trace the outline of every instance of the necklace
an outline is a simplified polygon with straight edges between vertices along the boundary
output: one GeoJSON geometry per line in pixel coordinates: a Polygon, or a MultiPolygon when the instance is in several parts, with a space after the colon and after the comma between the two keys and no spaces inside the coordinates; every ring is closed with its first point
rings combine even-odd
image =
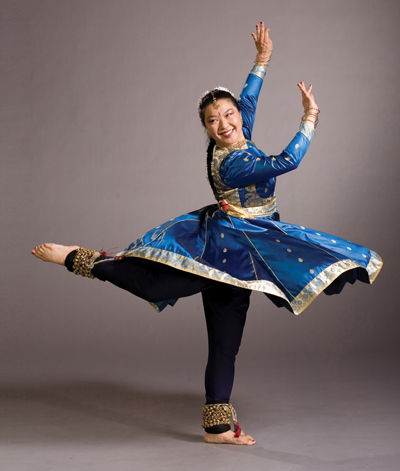
{"type": "Polygon", "coordinates": [[[237,142],[226,147],[229,150],[235,150],[240,149],[246,144],[247,140],[248,139],[244,139],[242,140],[237,142]]]}

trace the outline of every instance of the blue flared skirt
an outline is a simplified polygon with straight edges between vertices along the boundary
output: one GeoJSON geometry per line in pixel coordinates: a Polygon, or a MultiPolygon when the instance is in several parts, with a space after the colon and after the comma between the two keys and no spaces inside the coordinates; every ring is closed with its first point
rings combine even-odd
{"type": "MultiPolygon", "coordinates": [[[[211,205],[183,215],[164,223],[151,230],[128,246],[118,257],[125,256],[142,258],[165,264],[180,270],[239,287],[263,292],[278,306],[283,306],[295,314],[299,314],[322,292],[329,294],[338,294],[346,283],[353,283],[357,280],[372,284],[382,267],[382,261],[378,254],[364,247],[323,232],[279,221],[279,214],[275,213],[269,217],[250,219],[240,219],[227,215],[216,205],[211,205]]],[[[154,306],[160,311],[168,305],[174,305],[177,300],[166,300],[154,306]]]]}

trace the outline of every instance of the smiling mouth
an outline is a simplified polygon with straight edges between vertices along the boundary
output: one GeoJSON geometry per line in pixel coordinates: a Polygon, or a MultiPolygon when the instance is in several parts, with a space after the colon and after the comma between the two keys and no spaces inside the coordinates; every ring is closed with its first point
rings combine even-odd
{"type": "Polygon", "coordinates": [[[229,130],[225,132],[219,134],[222,136],[225,137],[230,137],[232,134],[234,130],[232,129],[229,130]]]}

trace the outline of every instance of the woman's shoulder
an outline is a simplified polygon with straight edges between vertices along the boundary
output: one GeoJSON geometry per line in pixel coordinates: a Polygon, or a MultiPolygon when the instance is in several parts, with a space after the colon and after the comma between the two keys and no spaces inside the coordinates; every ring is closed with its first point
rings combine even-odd
{"type": "Polygon", "coordinates": [[[261,152],[259,148],[255,145],[253,141],[249,140],[247,142],[247,150],[248,150],[252,153],[257,153],[261,152]]]}
{"type": "Polygon", "coordinates": [[[232,165],[241,162],[247,163],[251,160],[256,159],[260,157],[265,155],[254,143],[253,141],[247,140],[247,148],[237,149],[221,148],[215,147],[213,157],[213,163],[215,168],[219,168],[232,165]]]}
{"type": "Polygon", "coordinates": [[[261,155],[265,155],[263,153],[252,141],[248,140],[247,143],[247,147],[245,148],[240,149],[236,150],[233,150],[227,153],[225,157],[226,159],[239,158],[253,157],[253,156],[257,157],[261,155]]]}

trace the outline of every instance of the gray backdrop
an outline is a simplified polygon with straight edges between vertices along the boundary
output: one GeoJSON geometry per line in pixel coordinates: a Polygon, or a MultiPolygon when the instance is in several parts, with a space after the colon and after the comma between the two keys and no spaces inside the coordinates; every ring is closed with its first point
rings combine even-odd
{"type": "Polygon", "coordinates": [[[159,314],[141,300],[110,285],[74,276],[61,267],[40,262],[29,253],[36,244],[51,242],[119,250],[146,231],[169,218],[214,202],[205,175],[205,135],[197,118],[196,101],[204,90],[221,84],[239,93],[256,53],[250,33],[262,18],[270,28],[275,49],[261,95],[253,139],[267,154],[280,153],[297,131],[302,110],[297,81],[312,82],[321,114],[317,134],[299,170],[280,178],[277,187],[278,207],[283,220],[325,231],[364,245],[380,253],[385,266],[373,286],[358,283],[335,298],[322,295],[299,317],[277,308],[258,292],[253,294],[239,362],[243,371],[255,364],[258,370],[282,357],[328,358],[333,362],[364,354],[399,353],[399,327],[397,283],[398,256],[399,97],[399,2],[395,0],[206,0],[198,1],[176,0],[57,0],[1,1],[1,75],[2,189],[2,306],[0,340],[2,380],[20,382],[76,377],[127,378],[141,376],[151,382],[157,373],[200,382],[206,358],[206,336],[200,296],[182,300],[159,314]]]}

